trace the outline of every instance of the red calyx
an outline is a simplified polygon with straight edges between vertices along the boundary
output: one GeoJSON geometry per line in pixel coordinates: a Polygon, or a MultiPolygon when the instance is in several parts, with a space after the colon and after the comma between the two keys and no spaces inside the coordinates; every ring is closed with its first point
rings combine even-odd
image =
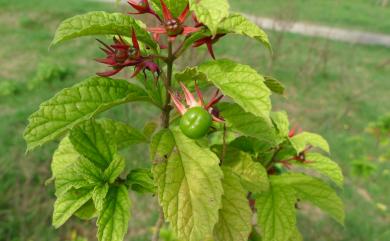
{"type": "Polygon", "coordinates": [[[108,71],[97,73],[100,76],[107,77],[112,76],[122,71],[125,67],[134,66],[135,68],[134,72],[132,77],[136,76],[140,71],[150,70],[153,74],[157,72],[157,77],[160,72],[157,64],[153,60],[153,56],[142,56],[139,44],[134,30],[132,30],[132,46],[123,40],[122,37],[114,37],[114,44],[108,45],[103,42],[98,40],[103,46],[101,49],[107,54],[106,58],[96,59],[96,61],[110,66],[113,69],[108,71]]]}

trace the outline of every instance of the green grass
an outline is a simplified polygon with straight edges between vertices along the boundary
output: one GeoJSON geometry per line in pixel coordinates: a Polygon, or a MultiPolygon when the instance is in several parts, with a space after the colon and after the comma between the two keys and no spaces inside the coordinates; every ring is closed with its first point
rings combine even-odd
{"type": "Polygon", "coordinates": [[[386,7],[381,6],[378,0],[260,0],[232,0],[231,3],[233,9],[260,16],[269,17],[294,21],[305,21],[340,27],[384,33],[390,34],[390,4],[386,7]]]}
{"type": "MultiPolygon", "coordinates": [[[[223,38],[216,47],[217,57],[229,57],[253,66],[262,73],[272,74],[286,84],[288,91],[287,97],[273,96],[275,110],[288,109],[292,123],[300,125],[305,129],[321,133],[329,139],[333,156],[342,166],[347,176],[347,186],[342,192],[348,211],[345,230],[314,209],[303,207],[300,224],[306,240],[379,240],[390,240],[385,234],[390,218],[390,214],[379,210],[375,204],[382,203],[390,207],[388,182],[389,176],[378,175],[368,180],[361,180],[350,175],[350,163],[362,149],[367,149],[367,154],[374,151],[374,140],[366,138],[363,145],[357,145],[354,139],[362,133],[367,123],[388,111],[390,104],[388,96],[390,69],[389,63],[390,49],[340,43],[282,33],[270,33],[275,52],[272,61],[266,50],[256,42],[236,37],[223,38]]],[[[70,86],[103,68],[92,60],[101,55],[97,44],[93,44],[93,38],[80,39],[63,45],[48,52],[47,47],[59,22],[65,18],[91,10],[117,10],[114,5],[101,4],[75,0],[62,1],[38,0],[13,2],[0,0],[0,22],[5,24],[0,29],[0,67],[0,82],[6,81],[15,83],[19,90],[9,96],[0,96],[0,208],[0,240],[24,241],[29,240],[37,241],[70,240],[74,231],[94,241],[95,225],[73,220],[58,231],[51,227],[50,217],[54,198],[52,185],[45,187],[44,182],[50,175],[50,156],[55,147],[54,143],[25,156],[25,144],[22,138],[22,132],[27,123],[27,117],[38,108],[39,103],[49,98],[64,87],[70,86]],[[52,62],[71,70],[65,79],[44,83],[38,88],[29,91],[26,87],[34,76],[37,68],[41,62],[52,62]]],[[[154,204],[150,197],[137,197],[134,203],[134,218],[130,225],[130,240],[146,240],[150,231],[147,226],[155,221],[154,204]]],[[[129,121],[137,127],[142,127],[146,119],[154,115],[155,111],[146,106],[119,107],[106,115],[129,121]]],[[[129,157],[129,164],[133,166],[149,165],[148,158],[144,155],[146,147],[141,146],[123,153],[129,157]],[[137,155],[127,155],[134,150],[137,155]]],[[[257,9],[267,8],[266,1],[262,1],[264,6],[257,9]]],[[[333,19],[323,21],[333,24],[333,19]]]]}
{"type": "MultiPolygon", "coordinates": [[[[231,37],[221,40],[216,50],[217,57],[233,57],[238,61],[242,61],[255,67],[261,73],[274,76],[282,81],[287,87],[287,98],[274,96],[274,110],[288,109],[292,125],[296,124],[307,130],[320,133],[328,139],[332,148],[332,156],[343,168],[347,182],[346,188],[342,193],[347,209],[346,229],[344,230],[328,218],[306,216],[301,226],[307,240],[387,240],[378,238],[385,233],[388,227],[389,214],[380,210],[376,207],[376,203],[382,203],[390,207],[390,200],[386,197],[390,191],[387,186],[390,176],[378,173],[371,179],[363,181],[351,176],[350,166],[356,155],[362,153],[363,147],[365,155],[374,155],[375,149],[375,140],[365,135],[364,130],[368,123],[387,113],[390,107],[388,92],[390,85],[388,79],[390,75],[389,48],[363,46],[340,43],[314,38],[308,38],[290,34],[280,33],[270,33],[271,41],[274,45],[275,53],[271,62],[268,52],[257,43],[251,40],[244,40],[239,37],[231,37]],[[352,140],[358,137],[365,138],[363,145],[358,145],[352,140]],[[371,198],[361,195],[367,192],[371,198]]],[[[319,216],[315,211],[312,215],[319,216]]]]}

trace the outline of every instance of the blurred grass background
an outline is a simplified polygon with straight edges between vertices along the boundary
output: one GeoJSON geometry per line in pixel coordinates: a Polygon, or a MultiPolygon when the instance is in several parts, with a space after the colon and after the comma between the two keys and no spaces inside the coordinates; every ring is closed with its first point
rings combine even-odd
{"type": "MultiPolygon", "coordinates": [[[[390,212],[389,163],[376,164],[379,150],[376,139],[364,133],[368,123],[376,120],[390,110],[390,48],[378,46],[357,45],[279,32],[268,31],[275,52],[272,58],[263,47],[251,40],[234,36],[225,37],[214,47],[218,58],[228,57],[251,65],[261,73],[274,76],[282,81],[287,87],[287,97],[273,96],[274,110],[288,110],[292,125],[298,125],[307,130],[320,133],[328,139],[332,148],[332,156],[342,167],[346,176],[346,186],[340,193],[345,201],[347,212],[346,226],[341,227],[316,209],[303,206],[299,223],[306,240],[331,241],[390,241],[390,212]],[[378,166],[368,178],[352,175],[354,161],[365,159],[378,166]]],[[[92,60],[102,55],[91,37],[70,42],[49,52],[47,47],[59,22],[68,17],[94,10],[119,11],[130,10],[112,4],[75,0],[60,1],[46,0],[13,1],[0,0],[0,194],[0,241],[27,241],[82,240],[81,236],[95,241],[95,224],[73,220],[57,231],[51,226],[51,215],[54,198],[52,185],[44,186],[45,180],[50,177],[50,157],[56,145],[52,144],[26,155],[22,134],[29,115],[36,110],[41,102],[51,97],[62,88],[73,85],[103,68],[92,60]]],[[[385,1],[373,0],[229,0],[234,10],[257,15],[292,21],[304,21],[327,25],[390,34],[390,7],[381,5],[385,1]]],[[[135,196],[133,215],[127,240],[148,240],[150,229],[156,218],[154,201],[151,197],[135,196]]],[[[145,106],[118,107],[108,114],[124,120],[131,120],[131,124],[140,128],[157,111],[145,106]]],[[[147,166],[149,162],[143,145],[127,151],[131,167],[147,166]]],[[[186,55],[185,62],[207,56],[205,50],[199,57],[186,55]]]]}

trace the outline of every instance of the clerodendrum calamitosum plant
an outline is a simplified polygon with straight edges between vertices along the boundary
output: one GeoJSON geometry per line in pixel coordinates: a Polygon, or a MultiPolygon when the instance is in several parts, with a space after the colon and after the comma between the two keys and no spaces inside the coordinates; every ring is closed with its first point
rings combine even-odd
{"type": "Polygon", "coordinates": [[[284,86],[274,78],[262,76],[249,66],[225,59],[208,61],[180,71],[174,68],[174,64],[188,48],[205,45],[214,59],[213,44],[228,34],[236,34],[255,39],[270,49],[270,44],[266,34],[257,26],[239,14],[229,12],[227,0],[189,0],[165,1],[129,0],[135,14],[147,14],[157,19],[160,25],[149,27],[127,14],[99,12],[92,12],[70,18],[61,23],[55,35],[52,45],[82,36],[111,35],[114,42],[99,41],[106,57],[97,61],[107,65],[109,69],[60,92],[41,106],[30,118],[24,135],[30,151],[55,139],[62,138],[52,160],[52,170],[57,199],[54,206],[53,225],[58,228],[72,216],[88,220],[97,217],[98,237],[99,241],[122,241],[126,233],[131,214],[129,192],[155,195],[161,207],[161,216],[156,225],[152,240],[158,240],[160,229],[165,220],[179,240],[198,241],[210,240],[227,241],[261,240],[266,241],[293,241],[302,239],[296,225],[296,207],[299,202],[308,201],[322,209],[340,223],[344,221],[343,205],[335,191],[326,181],[332,182],[334,186],[343,187],[343,177],[339,166],[328,158],[329,146],[320,135],[290,129],[287,114],[283,112],[271,112],[270,91],[283,95],[284,86]],[[99,114],[115,106],[141,101],[157,106],[161,111],[161,129],[149,124],[141,131],[117,120],[98,118],[99,114]],[[150,145],[150,169],[134,169],[124,174],[127,163],[120,153],[121,149],[138,144],[150,145]],[[132,73],[133,81],[108,78],[130,68],[132,73]],[[215,93],[210,99],[202,96],[206,89],[214,89],[215,93]]]}

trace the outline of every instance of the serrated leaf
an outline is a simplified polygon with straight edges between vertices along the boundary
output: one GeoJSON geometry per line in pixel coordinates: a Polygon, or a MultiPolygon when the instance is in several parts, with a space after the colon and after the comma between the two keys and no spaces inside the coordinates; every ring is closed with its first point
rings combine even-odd
{"type": "Polygon", "coordinates": [[[271,93],[264,83],[264,78],[249,66],[236,63],[230,60],[219,60],[207,62],[199,66],[199,70],[204,73],[205,73],[209,81],[213,82],[224,94],[230,97],[246,111],[251,113],[258,117],[269,118],[271,107],[270,97],[271,93]]]}
{"type": "Polygon", "coordinates": [[[175,141],[176,149],[169,157],[168,161],[158,164],[153,167],[153,172],[158,189],[158,193],[159,201],[163,208],[166,219],[171,223],[171,226],[179,238],[190,241],[203,241],[208,235],[212,235],[213,229],[218,220],[218,209],[221,208],[221,198],[223,191],[221,181],[223,175],[219,165],[219,158],[207,148],[199,146],[196,141],[186,137],[178,128],[171,131],[175,141]]]}
{"type": "Polygon", "coordinates": [[[59,227],[63,224],[81,207],[91,199],[92,195],[92,189],[82,189],[74,190],[76,189],[71,189],[63,195],[59,196],[56,201],[54,205],[53,218],[53,224],[55,228],[59,227]]]}
{"type": "Polygon", "coordinates": [[[117,155],[114,155],[113,159],[110,164],[104,172],[104,177],[110,184],[114,183],[117,178],[118,178],[125,168],[125,160],[120,155],[116,154],[117,155]]]}
{"type": "Polygon", "coordinates": [[[316,171],[323,175],[328,177],[340,187],[344,186],[343,185],[344,180],[342,172],[340,166],[329,158],[319,153],[315,153],[309,152],[310,153],[306,153],[306,159],[309,161],[304,163],[299,162],[295,162],[294,164],[307,169],[311,169],[316,171]]]}
{"type": "Polygon", "coordinates": [[[309,145],[319,148],[326,152],[330,153],[330,149],[329,145],[325,139],[321,136],[317,134],[308,132],[303,132],[291,138],[290,141],[292,145],[298,153],[299,153],[305,150],[305,148],[309,145]]]}
{"type": "Polygon", "coordinates": [[[141,193],[155,193],[155,186],[152,173],[149,169],[134,169],[128,174],[126,183],[130,186],[132,190],[141,193]]]}
{"type": "Polygon", "coordinates": [[[296,225],[296,214],[295,205],[297,200],[296,198],[294,189],[288,186],[276,185],[273,181],[275,177],[271,177],[271,185],[269,191],[260,194],[256,200],[256,205],[258,212],[258,220],[261,230],[263,241],[287,241],[293,233],[296,225]]]}
{"type": "Polygon", "coordinates": [[[120,35],[130,37],[132,33],[131,29],[133,29],[136,33],[138,40],[146,44],[155,49],[157,47],[155,42],[145,28],[145,25],[140,21],[136,20],[131,16],[120,13],[109,13],[101,11],[97,11],[95,12],[90,12],[82,15],[78,15],[63,21],[58,28],[52,41],[51,46],[56,45],[65,41],[84,36],[107,35],[120,35]]]}
{"type": "Polygon", "coordinates": [[[284,95],[285,91],[285,86],[278,80],[273,77],[267,76],[265,76],[265,83],[268,88],[273,92],[277,94],[284,95]]]}
{"type": "Polygon", "coordinates": [[[128,222],[130,218],[130,211],[131,205],[127,189],[123,184],[119,186],[111,186],[106,196],[104,203],[103,208],[100,213],[97,223],[98,229],[98,241],[123,241],[124,237],[127,232],[128,226],[128,222]]]}
{"type": "Polygon", "coordinates": [[[61,141],[58,147],[54,153],[53,156],[51,164],[52,175],[54,178],[58,176],[60,174],[68,171],[68,168],[76,162],[81,156],[74,148],[71,142],[70,141],[68,136],[61,140],[61,141]]]}
{"type": "Polygon", "coordinates": [[[157,158],[161,158],[170,154],[173,150],[175,145],[175,141],[173,136],[170,130],[168,129],[162,129],[153,136],[150,146],[150,155],[152,160],[154,160],[157,158]]]}
{"type": "Polygon", "coordinates": [[[101,211],[103,209],[104,201],[109,189],[109,185],[107,183],[103,183],[94,187],[92,195],[92,199],[94,203],[97,210],[97,211],[101,211]]]}
{"type": "Polygon", "coordinates": [[[232,169],[227,168],[223,168],[224,177],[222,183],[224,193],[222,197],[222,209],[219,210],[219,220],[214,229],[214,236],[215,241],[247,241],[252,229],[252,212],[249,206],[247,195],[247,191],[242,186],[240,182],[240,178],[234,174],[232,169]]]}
{"type": "Polygon", "coordinates": [[[232,103],[220,103],[218,106],[221,115],[232,128],[247,136],[253,137],[265,142],[269,143],[271,145],[275,145],[276,134],[275,129],[270,121],[265,118],[256,116],[251,113],[244,111],[239,105],[232,103]]]}
{"type": "Polygon", "coordinates": [[[92,163],[86,158],[81,157],[71,165],[67,167],[68,168],[56,176],[55,182],[56,192],[56,196],[60,196],[72,188],[78,189],[81,188],[91,188],[100,182],[104,181],[102,171],[92,163]]]}
{"type": "Polygon", "coordinates": [[[304,200],[311,202],[326,212],[337,221],[341,224],[344,224],[345,215],[342,200],[338,197],[336,192],[324,182],[322,180],[304,174],[296,173],[289,173],[279,176],[278,184],[279,183],[286,186],[288,185],[294,189],[298,198],[304,200]]]}
{"type": "Polygon", "coordinates": [[[232,13],[234,14],[231,14],[226,18],[222,20],[218,26],[218,33],[222,34],[225,33],[234,33],[247,36],[251,38],[253,38],[259,41],[265,45],[265,46],[271,50],[271,45],[267,35],[259,26],[255,24],[250,21],[245,17],[240,14],[236,13],[232,13]]]}
{"type": "Polygon", "coordinates": [[[106,131],[100,124],[93,120],[89,120],[78,126],[72,129],[69,137],[75,149],[81,154],[87,158],[97,166],[102,169],[104,169],[108,167],[113,159],[114,155],[117,151],[117,148],[110,137],[107,135],[106,131]]]}
{"type": "Polygon", "coordinates": [[[128,146],[147,142],[147,139],[143,133],[142,133],[137,129],[125,123],[118,121],[107,119],[103,119],[97,121],[102,127],[109,135],[112,142],[113,142],[117,145],[118,149],[120,149],[128,147],[128,146]]]}
{"type": "Polygon", "coordinates": [[[189,0],[190,5],[190,9],[195,12],[195,14],[199,22],[200,22],[207,26],[212,34],[214,36],[217,32],[218,26],[221,21],[229,15],[229,10],[230,6],[227,0],[200,0],[202,1],[194,0],[189,0]]]}
{"type": "Polygon", "coordinates": [[[51,99],[41,104],[40,109],[29,117],[29,124],[25,130],[24,137],[28,145],[27,149],[31,150],[48,142],[59,137],[75,126],[114,106],[131,101],[136,101],[147,100],[147,94],[139,87],[124,80],[116,80],[108,78],[98,77],[92,77],[73,87],[64,89],[51,99]]]}
{"type": "Polygon", "coordinates": [[[229,147],[227,150],[226,156],[222,165],[232,168],[233,172],[240,177],[240,180],[245,189],[251,192],[255,193],[259,193],[268,190],[269,186],[269,182],[267,173],[264,167],[258,162],[254,162],[251,156],[247,153],[241,151],[237,149],[229,147]]]}

